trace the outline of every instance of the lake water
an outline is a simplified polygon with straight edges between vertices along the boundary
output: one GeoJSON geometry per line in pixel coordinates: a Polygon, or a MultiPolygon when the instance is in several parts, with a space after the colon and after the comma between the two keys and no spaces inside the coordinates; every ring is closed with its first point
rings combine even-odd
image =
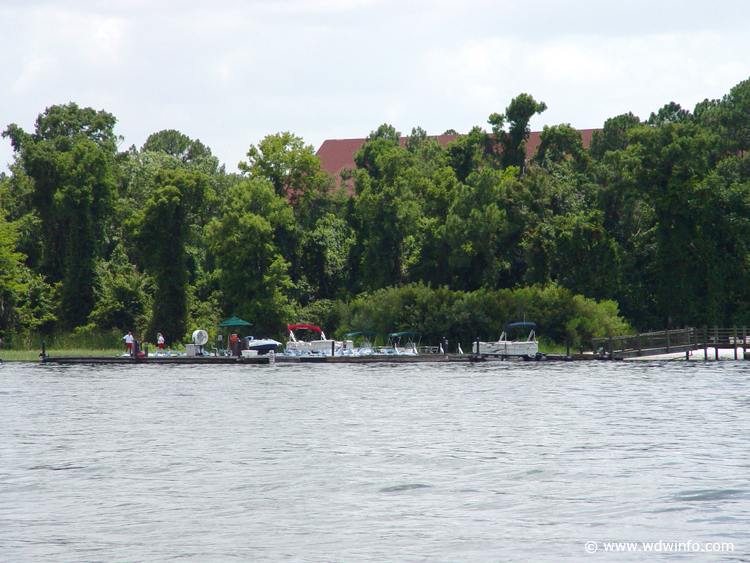
{"type": "Polygon", "coordinates": [[[174,366],[57,366],[6,363],[0,367],[0,562],[365,562],[634,561],[750,561],[750,362],[672,362],[615,362],[380,365],[174,366]]]}

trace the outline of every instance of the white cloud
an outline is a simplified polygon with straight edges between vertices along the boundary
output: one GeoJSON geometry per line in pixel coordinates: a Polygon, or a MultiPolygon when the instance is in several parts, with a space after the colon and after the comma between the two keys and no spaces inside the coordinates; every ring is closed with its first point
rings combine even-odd
{"type": "MultiPolygon", "coordinates": [[[[111,112],[118,118],[117,130],[129,144],[141,145],[150,133],[170,127],[205,142],[232,171],[249,146],[268,134],[289,129],[317,147],[325,138],[362,137],[385,121],[408,133],[416,124],[433,133],[485,124],[489,113],[503,111],[513,97],[524,91],[547,103],[550,109],[532,121],[533,128],[567,121],[579,128],[599,127],[608,118],[630,110],[644,117],[673,99],[689,108],[703,98],[721,97],[736,83],[750,77],[749,49],[750,4],[718,0],[709,11],[699,3],[660,0],[622,2],[534,0],[525,3],[489,0],[381,0],[183,1],[56,2],[0,0],[0,19],[5,25],[0,41],[0,128],[13,121],[28,129],[47,106],[71,101],[111,112]]],[[[0,165],[11,161],[10,142],[0,139],[0,165]]]]}

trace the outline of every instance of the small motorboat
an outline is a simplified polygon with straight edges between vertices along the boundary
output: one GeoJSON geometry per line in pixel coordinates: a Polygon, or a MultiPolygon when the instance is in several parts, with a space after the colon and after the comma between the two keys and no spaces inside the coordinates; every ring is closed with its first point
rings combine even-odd
{"type": "Polygon", "coordinates": [[[281,346],[281,343],[272,339],[267,338],[263,339],[256,339],[252,336],[248,336],[243,339],[243,350],[249,350],[257,352],[259,354],[265,354],[281,346]]]}

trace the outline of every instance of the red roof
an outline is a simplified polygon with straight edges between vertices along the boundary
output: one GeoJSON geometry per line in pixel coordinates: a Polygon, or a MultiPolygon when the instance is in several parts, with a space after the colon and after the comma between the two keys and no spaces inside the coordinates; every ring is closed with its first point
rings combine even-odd
{"type": "MultiPolygon", "coordinates": [[[[324,141],[316,153],[321,161],[322,167],[336,178],[336,187],[340,185],[341,180],[340,173],[344,167],[355,170],[354,155],[362,146],[366,142],[365,138],[357,139],[336,139],[324,141]]],[[[531,159],[540,143],[539,132],[531,132],[529,138],[526,143],[527,159],[531,159]]],[[[588,148],[593,132],[598,129],[580,129],[584,146],[588,148]]],[[[439,135],[430,137],[437,139],[443,147],[458,137],[458,135],[439,135]]],[[[406,137],[401,137],[400,144],[405,146],[406,137]]]]}

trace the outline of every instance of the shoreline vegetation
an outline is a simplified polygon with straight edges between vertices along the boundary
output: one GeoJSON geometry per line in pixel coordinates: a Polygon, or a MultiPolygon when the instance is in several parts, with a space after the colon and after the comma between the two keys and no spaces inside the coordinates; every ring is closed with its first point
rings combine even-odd
{"type": "Polygon", "coordinates": [[[195,329],[207,330],[212,341],[221,321],[234,316],[253,323],[248,335],[284,340],[286,324],[311,323],[338,339],[348,332],[421,332],[423,345],[436,345],[444,338],[467,351],[472,341],[497,339],[506,323],[532,320],[549,346],[588,348],[591,338],[703,325],[750,326],[750,80],[744,80],[720,99],[704,100],[690,110],[670,101],[644,119],[629,112],[606,120],[585,145],[581,132],[565,123],[543,128],[534,154],[527,151],[530,119],[548,108],[528,94],[518,94],[503,111],[444,145],[418,126],[405,136],[387,123],[372,131],[354,157],[355,168],[342,170],[338,179],[325,171],[313,148],[291,132],[272,133],[250,148],[237,173],[229,173],[204,143],[172,129],[156,132],[140,147],[121,148],[114,114],[72,103],[47,107],[29,132],[11,122],[1,134],[15,152],[9,174],[0,172],[0,358],[6,351],[40,351],[43,339],[50,350],[119,350],[126,332],[152,344],[162,332],[169,348],[185,344],[195,329]]]}

